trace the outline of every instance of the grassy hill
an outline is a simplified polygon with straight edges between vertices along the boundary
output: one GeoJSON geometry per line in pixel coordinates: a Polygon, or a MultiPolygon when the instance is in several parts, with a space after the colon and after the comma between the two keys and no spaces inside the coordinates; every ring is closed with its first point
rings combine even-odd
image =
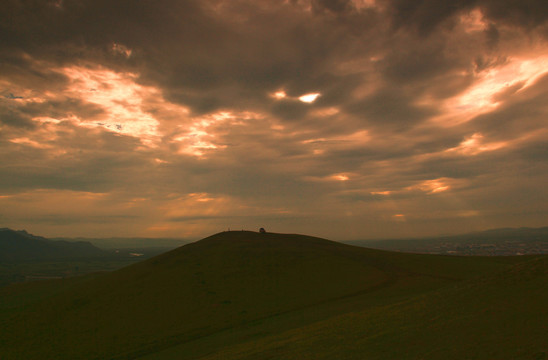
{"type": "MultiPolygon", "coordinates": [[[[199,358],[203,360],[299,359],[455,359],[548,359],[548,311],[546,306],[548,299],[548,263],[546,259],[537,259],[494,275],[463,282],[443,289],[411,297],[407,300],[332,317],[316,323],[224,347],[219,351],[199,358]]],[[[147,357],[146,359],[174,358],[188,349],[180,347],[147,357]]]]}
{"type": "Polygon", "coordinates": [[[356,247],[308,236],[245,232],[224,232],[108,274],[36,284],[24,284],[0,289],[0,322],[5,330],[0,335],[0,359],[199,359],[277,359],[406,358],[401,354],[410,354],[412,358],[441,358],[457,351],[464,359],[475,353],[478,342],[490,352],[507,343],[510,332],[501,330],[506,326],[517,326],[525,334],[510,346],[531,348],[522,354],[541,357],[547,346],[530,334],[542,330],[539,320],[546,319],[546,312],[539,304],[548,302],[546,287],[547,262],[545,257],[484,258],[480,257],[451,257],[396,253],[356,247]],[[462,343],[467,336],[479,339],[476,343],[462,343]],[[479,330],[469,331],[469,328],[490,330],[489,337],[479,330]],[[498,309],[505,310],[504,316],[497,316],[498,309]],[[518,304],[523,311],[514,311],[518,304]],[[518,290],[526,294],[518,297],[518,290]],[[452,333],[443,332],[452,327],[452,333]]]}

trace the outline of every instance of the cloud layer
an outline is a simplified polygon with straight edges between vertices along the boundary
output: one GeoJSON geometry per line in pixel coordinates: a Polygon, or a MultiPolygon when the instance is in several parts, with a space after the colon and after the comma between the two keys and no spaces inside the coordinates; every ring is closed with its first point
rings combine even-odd
{"type": "Polygon", "coordinates": [[[544,1],[318,0],[266,1],[133,1],[73,0],[31,1],[7,0],[0,18],[0,222],[10,227],[25,228],[44,235],[81,236],[204,236],[230,227],[306,233],[338,239],[429,235],[507,226],[543,226],[547,218],[548,142],[548,7],[544,1]]]}

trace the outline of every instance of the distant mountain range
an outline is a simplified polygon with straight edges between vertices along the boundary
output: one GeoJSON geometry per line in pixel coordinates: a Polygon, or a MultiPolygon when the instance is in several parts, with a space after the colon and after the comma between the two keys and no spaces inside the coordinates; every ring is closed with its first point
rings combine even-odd
{"type": "Polygon", "coordinates": [[[133,237],[120,237],[98,238],[87,238],[81,237],[73,238],[64,237],[60,238],[53,238],[52,240],[60,241],[79,242],[88,242],[104,250],[121,249],[133,248],[135,249],[156,248],[158,249],[162,248],[166,250],[175,248],[186,244],[193,241],[189,239],[175,238],[155,238],[133,237]]]}
{"type": "Polygon", "coordinates": [[[492,238],[499,237],[512,237],[516,236],[520,237],[525,236],[548,236],[548,227],[533,228],[527,227],[522,227],[518,228],[502,228],[487,230],[486,231],[474,232],[462,235],[454,236],[452,237],[465,237],[480,236],[492,238]]]}
{"type": "Polygon", "coordinates": [[[76,242],[60,241],[55,241],[30,234],[24,230],[14,230],[7,228],[0,228],[0,262],[10,262],[33,261],[52,260],[97,257],[105,256],[106,252],[94,246],[89,242],[80,241],[76,242]]]}

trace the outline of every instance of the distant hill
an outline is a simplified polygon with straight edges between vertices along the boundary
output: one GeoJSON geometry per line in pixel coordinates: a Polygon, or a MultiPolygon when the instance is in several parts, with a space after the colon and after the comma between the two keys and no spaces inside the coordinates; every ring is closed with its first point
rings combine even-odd
{"type": "Polygon", "coordinates": [[[88,242],[102,249],[108,250],[133,248],[138,249],[154,248],[161,249],[173,249],[193,241],[193,240],[178,238],[154,238],[132,237],[113,237],[111,238],[54,238],[51,240],[74,242],[88,242]]]}
{"type": "Polygon", "coordinates": [[[548,227],[530,228],[532,227],[521,227],[519,228],[503,228],[493,229],[482,231],[469,233],[468,235],[481,234],[489,236],[513,236],[517,235],[520,236],[524,234],[533,235],[548,235],[548,227]]]}
{"type": "Polygon", "coordinates": [[[357,247],[313,237],[298,235],[232,231],[220,233],[108,274],[41,283],[30,283],[0,288],[0,322],[7,331],[0,332],[0,358],[7,359],[306,359],[477,358],[476,354],[492,354],[496,359],[537,358],[548,350],[539,333],[545,334],[548,272],[547,257],[454,257],[398,253],[357,247]]]}
{"type": "Polygon", "coordinates": [[[103,256],[105,253],[88,242],[78,242],[54,241],[41,237],[30,234],[23,230],[19,231],[6,228],[0,229],[0,262],[40,261],[44,260],[70,258],[93,257],[103,256]]]}

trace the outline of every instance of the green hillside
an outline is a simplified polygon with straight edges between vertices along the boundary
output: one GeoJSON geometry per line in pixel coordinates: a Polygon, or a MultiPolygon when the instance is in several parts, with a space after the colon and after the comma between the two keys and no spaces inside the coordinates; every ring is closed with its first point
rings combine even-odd
{"type": "MultiPolygon", "coordinates": [[[[437,291],[413,297],[409,300],[334,317],[306,326],[225,347],[220,351],[199,358],[205,360],[298,359],[452,359],[548,359],[548,258],[534,260],[495,275],[469,281],[437,291]]],[[[187,349],[180,347],[156,356],[150,356],[145,359],[175,358],[187,349]]]]}
{"type": "MultiPolygon", "coordinates": [[[[224,232],[112,273],[83,278],[37,284],[24,284],[0,289],[0,322],[7,331],[0,333],[0,359],[131,359],[135,358],[180,359],[214,358],[223,359],[276,359],[363,358],[365,354],[384,359],[383,353],[401,357],[404,352],[420,358],[420,349],[433,349],[431,355],[451,353],[451,346],[462,346],[455,337],[474,334],[465,327],[490,327],[490,318],[506,324],[504,318],[488,311],[492,304],[513,306],[513,290],[528,291],[537,296],[530,307],[526,299],[519,304],[533,312],[542,310],[533,305],[546,300],[546,259],[539,257],[486,258],[478,257],[451,257],[397,253],[361,248],[301,235],[262,234],[251,232],[224,232]],[[452,336],[441,337],[439,333],[452,323],[456,324],[452,336]],[[436,346],[427,346],[439,336],[441,341],[436,346]],[[511,300],[502,304],[500,295],[511,300]],[[475,316],[482,326],[474,326],[475,316]],[[470,314],[458,311],[463,306],[470,314]],[[497,275],[503,270],[510,275],[497,275]],[[474,298],[483,294],[480,302],[474,298]]],[[[520,324],[538,329],[538,319],[528,311],[515,313],[520,324]]],[[[538,340],[528,337],[538,348],[526,353],[536,355],[543,351],[538,340]]],[[[490,346],[510,335],[501,332],[501,337],[490,335],[490,346]]],[[[506,309],[508,318],[514,317],[512,309],[506,309]]]]}

